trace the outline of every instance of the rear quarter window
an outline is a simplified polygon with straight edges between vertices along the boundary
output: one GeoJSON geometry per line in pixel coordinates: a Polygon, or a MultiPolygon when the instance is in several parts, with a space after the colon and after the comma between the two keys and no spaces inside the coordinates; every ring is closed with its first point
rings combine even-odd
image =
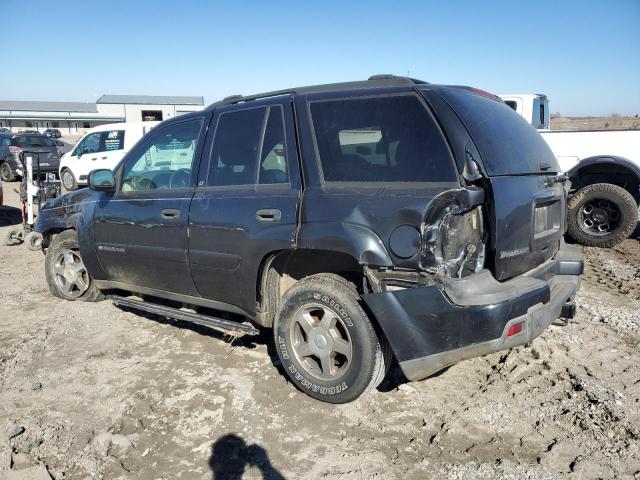
{"type": "Polygon", "coordinates": [[[448,146],[434,119],[416,96],[412,94],[380,97],[364,97],[316,101],[309,104],[323,181],[330,182],[457,182],[457,176],[448,146]]]}
{"type": "Polygon", "coordinates": [[[554,155],[537,130],[506,104],[462,89],[447,89],[439,92],[451,106],[461,119],[469,131],[479,151],[489,175],[493,176],[541,173],[540,165],[544,163],[550,166],[544,173],[556,172],[560,170],[554,155]]]}

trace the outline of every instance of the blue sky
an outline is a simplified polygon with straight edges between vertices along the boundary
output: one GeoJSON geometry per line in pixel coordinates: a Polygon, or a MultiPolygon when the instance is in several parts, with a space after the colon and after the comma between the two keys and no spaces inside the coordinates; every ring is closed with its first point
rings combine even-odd
{"type": "Polygon", "coordinates": [[[434,83],[468,84],[497,93],[547,93],[551,100],[551,110],[571,115],[640,114],[640,0],[466,1],[344,1],[295,2],[263,1],[212,2],[189,0],[138,0],[80,1],[0,0],[0,51],[7,52],[0,81],[0,99],[27,100],[93,101],[102,94],[203,95],[206,103],[237,92],[246,94],[295,86],[366,78],[375,73],[407,74],[434,83]]]}

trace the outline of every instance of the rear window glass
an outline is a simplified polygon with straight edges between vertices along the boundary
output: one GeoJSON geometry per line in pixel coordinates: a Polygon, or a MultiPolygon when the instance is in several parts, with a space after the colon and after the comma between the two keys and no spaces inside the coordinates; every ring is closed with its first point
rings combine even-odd
{"type": "Polygon", "coordinates": [[[324,181],[333,182],[455,182],[457,178],[448,147],[433,119],[419,100],[413,95],[359,98],[312,102],[310,105],[311,113],[324,181]]]}
{"type": "Polygon", "coordinates": [[[488,173],[493,176],[537,173],[541,173],[540,164],[544,163],[552,167],[543,173],[558,172],[559,168],[555,156],[535,128],[514,111],[508,105],[477,94],[462,90],[447,89],[440,92],[443,97],[453,108],[467,127],[481,155],[488,173]]]}
{"type": "Polygon", "coordinates": [[[14,138],[14,142],[17,146],[22,147],[44,147],[55,146],[52,140],[47,137],[43,136],[38,136],[35,135],[31,136],[20,136],[14,138]]]}

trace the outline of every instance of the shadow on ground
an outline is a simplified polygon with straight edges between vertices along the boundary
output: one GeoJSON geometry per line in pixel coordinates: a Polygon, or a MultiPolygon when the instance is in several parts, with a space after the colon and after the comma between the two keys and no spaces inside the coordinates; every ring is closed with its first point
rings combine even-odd
{"type": "Polygon", "coordinates": [[[212,447],[209,464],[213,473],[213,480],[239,480],[243,478],[245,471],[247,467],[258,469],[262,475],[263,480],[284,480],[285,478],[278,470],[274,468],[270,461],[266,450],[260,446],[255,444],[249,445],[241,438],[234,434],[228,434],[219,438],[212,447]]]}

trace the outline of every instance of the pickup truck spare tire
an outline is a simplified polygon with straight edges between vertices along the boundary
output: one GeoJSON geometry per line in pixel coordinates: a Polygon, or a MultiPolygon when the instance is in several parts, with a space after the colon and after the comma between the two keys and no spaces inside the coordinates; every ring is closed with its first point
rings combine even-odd
{"type": "Polygon", "coordinates": [[[319,400],[332,403],[344,403],[352,401],[379,384],[383,379],[391,358],[388,344],[384,338],[379,336],[360,304],[358,292],[353,285],[337,275],[322,273],[304,278],[289,289],[282,299],[274,323],[274,338],[278,355],[285,371],[297,388],[319,400]]]}
{"type": "Polygon", "coordinates": [[[638,222],[638,206],[633,197],[628,191],[616,185],[605,183],[598,183],[582,188],[569,199],[568,206],[568,234],[577,242],[583,245],[597,247],[613,247],[628,238],[635,228],[638,222]]]}
{"type": "Polygon", "coordinates": [[[80,254],[76,230],[65,230],[54,237],[47,251],[45,259],[45,276],[50,290],[53,295],[68,300],[99,301],[105,298],[101,291],[96,287],[85,266],[80,254]]]}

